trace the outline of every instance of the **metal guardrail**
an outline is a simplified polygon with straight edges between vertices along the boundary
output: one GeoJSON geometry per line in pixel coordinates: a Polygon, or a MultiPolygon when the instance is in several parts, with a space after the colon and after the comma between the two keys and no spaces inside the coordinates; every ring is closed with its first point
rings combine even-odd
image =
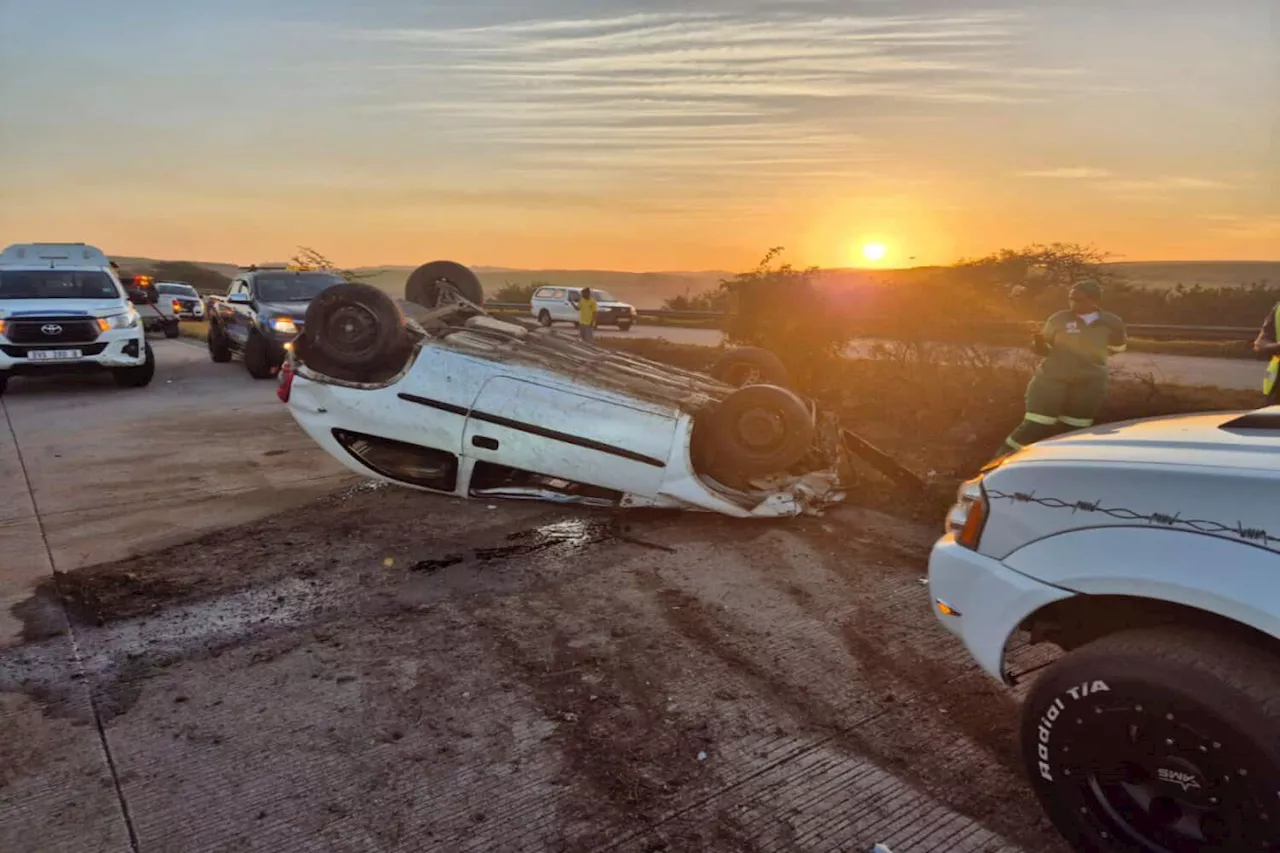
{"type": "MultiPolygon", "coordinates": [[[[1130,337],[1141,339],[1198,341],[1252,342],[1258,334],[1258,327],[1144,324],[1127,324],[1130,337]]],[[[636,309],[637,317],[643,321],[649,321],[656,325],[701,323],[708,324],[724,320],[724,312],[694,311],[675,311],[663,309],[636,309]]],[[[980,331],[1007,335],[1030,334],[1041,325],[1033,321],[978,321],[941,328],[942,337],[950,337],[959,332],[980,331]]],[[[902,322],[890,317],[869,316],[851,320],[852,324],[865,330],[867,336],[875,336],[877,331],[884,334],[902,322]]],[[[522,303],[486,302],[486,309],[502,313],[529,314],[529,305],[522,303]]]]}
{"type": "MultiPolygon", "coordinates": [[[[1251,342],[1257,337],[1258,327],[1150,324],[1127,324],[1128,334],[1134,339],[1209,342],[1251,342]]],[[[1033,321],[976,321],[971,323],[936,326],[928,339],[938,340],[973,339],[975,331],[987,335],[1014,339],[1032,334],[1041,325],[1033,321]]],[[[677,311],[662,309],[636,309],[637,320],[650,325],[681,325],[697,328],[718,328],[726,316],[723,312],[705,311],[677,311]]],[[[884,316],[868,316],[854,319],[850,322],[861,336],[891,338],[901,330],[902,320],[884,316]]],[[[485,309],[499,313],[531,316],[528,303],[486,302],[485,309]]],[[[205,298],[222,296],[222,294],[200,294],[205,298]]]]}

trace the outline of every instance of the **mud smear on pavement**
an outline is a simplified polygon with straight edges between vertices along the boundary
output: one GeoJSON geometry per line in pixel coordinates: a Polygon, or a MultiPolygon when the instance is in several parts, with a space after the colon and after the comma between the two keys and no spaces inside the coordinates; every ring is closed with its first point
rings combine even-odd
{"type": "Polygon", "coordinates": [[[683,590],[663,586],[655,576],[644,580],[663,605],[662,614],[669,624],[692,643],[711,652],[776,707],[784,710],[798,723],[830,738],[832,742],[847,753],[865,758],[1005,836],[1034,850],[1043,844],[1043,837],[1028,832],[1027,825],[1009,817],[1008,804],[1028,798],[1012,741],[998,742],[1003,735],[994,720],[1017,718],[1004,713],[1013,699],[1006,697],[986,703],[958,700],[964,711],[960,719],[950,719],[947,705],[935,706],[939,689],[948,679],[931,680],[925,673],[902,679],[902,671],[912,665],[878,650],[874,624],[862,627],[864,634],[852,633],[857,647],[850,649],[860,664],[877,660],[865,673],[872,681],[871,688],[880,698],[877,712],[855,720],[815,690],[793,682],[768,667],[761,656],[748,653],[734,643],[733,637],[742,635],[743,626],[730,623],[695,596],[683,590]],[[955,796],[956,784],[966,785],[947,771],[918,760],[924,745],[921,735],[936,719],[938,731],[987,732],[984,745],[1009,764],[1017,788],[1007,789],[988,780],[968,779],[964,797],[955,796]],[[913,721],[909,728],[882,718],[906,716],[897,704],[897,696],[915,697],[908,709],[913,721]],[[916,714],[925,715],[915,724],[916,714]]]}
{"type": "Polygon", "coordinates": [[[410,571],[430,573],[466,562],[486,563],[550,552],[549,556],[569,560],[578,552],[595,545],[619,539],[613,523],[599,519],[568,519],[550,523],[531,529],[516,531],[505,535],[506,545],[476,548],[465,554],[456,553],[437,558],[417,561],[410,566],[410,571]]]}
{"type": "MultiPolygon", "coordinates": [[[[586,836],[561,838],[560,850],[591,850],[617,840],[618,817],[629,827],[650,826],[668,815],[689,787],[707,778],[708,770],[696,757],[711,746],[705,727],[683,725],[669,713],[661,685],[669,677],[654,654],[653,638],[615,623],[607,637],[591,638],[568,634],[553,618],[521,614],[518,620],[535,619],[534,625],[513,625],[510,612],[500,620],[480,613],[474,617],[490,632],[503,659],[529,688],[545,716],[557,724],[555,740],[559,742],[568,777],[562,782],[579,788],[569,814],[561,814],[561,825],[595,826],[586,836]],[[599,814],[602,805],[614,814],[599,814]]],[[[666,845],[649,846],[653,850],[703,849],[707,836],[679,831],[679,837],[665,836],[666,845]]]]}

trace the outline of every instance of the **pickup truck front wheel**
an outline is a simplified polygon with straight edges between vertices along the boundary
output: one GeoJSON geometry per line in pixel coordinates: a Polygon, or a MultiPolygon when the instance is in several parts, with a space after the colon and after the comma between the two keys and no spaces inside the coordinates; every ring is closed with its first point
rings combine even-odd
{"type": "Polygon", "coordinates": [[[1061,658],[1035,683],[1024,705],[1021,738],[1027,771],[1040,802],[1060,833],[1076,850],[1097,853],[1208,850],[1280,850],[1280,736],[1280,656],[1254,642],[1202,629],[1161,628],[1128,631],[1102,638],[1061,658]]]}
{"type": "Polygon", "coordinates": [[[207,347],[212,361],[216,363],[225,363],[231,361],[232,355],[225,332],[219,324],[210,322],[208,326],[207,337],[207,347]]]}
{"type": "Polygon", "coordinates": [[[8,373],[0,370],[0,395],[3,395],[4,391],[6,390],[9,377],[8,373]]]}
{"type": "Polygon", "coordinates": [[[259,333],[255,331],[250,333],[249,337],[246,342],[243,357],[246,368],[251,376],[256,379],[270,379],[274,374],[274,369],[279,365],[273,364],[271,349],[267,340],[259,333]]]}
{"type": "Polygon", "coordinates": [[[128,388],[136,388],[148,386],[154,377],[155,367],[155,360],[153,351],[149,343],[145,345],[145,359],[143,364],[135,367],[119,368],[113,369],[113,378],[117,386],[128,388]]]}
{"type": "Polygon", "coordinates": [[[174,320],[165,324],[164,329],[164,336],[168,339],[175,339],[179,337],[180,333],[179,320],[174,320]]]}

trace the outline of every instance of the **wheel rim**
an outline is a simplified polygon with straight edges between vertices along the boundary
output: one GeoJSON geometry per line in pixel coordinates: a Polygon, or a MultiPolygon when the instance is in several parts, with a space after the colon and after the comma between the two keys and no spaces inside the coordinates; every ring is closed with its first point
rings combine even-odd
{"type": "Polygon", "coordinates": [[[726,383],[738,387],[742,387],[752,384],[759,384],[761,380],[761,372],[759,368],[751,364],[743,363],[731,366],[727,372],[726,383]]]}
{"type": "Polygon", "coordinates": [[[754,408],[741,413],[735,424],[735,434],[741,446],[755,453],[767,453],[779,448],[786,439],[785,421],[776,411],[763,408],[754,408]]]}
{"type": "Polygon", "coordinates": [[[324,325],[324,341],[336,352],[348,356],[358,356],[374,350],[377,346],[379,338],[379,324],[377,316],[365,306],[357,304],[345,304],[338,307],[327,319],[324,325]]]}
{"type": "Polygon", "coordinates": [[[1256,748],[1213,714],[1153,696],[1143,701],[1118,704],[1103,701],[1082,712],[1074,721],[1072,742],[1063,748],[1063,774],[1081,779],[1073,805],[1105,838],[1116,837],[1152,853],[1197,853],[1233,842],[1232,850],[1280,850],[1280,804],[1266,782],[1280,777],[1280,767],[1270,766],[1256,748]]]}

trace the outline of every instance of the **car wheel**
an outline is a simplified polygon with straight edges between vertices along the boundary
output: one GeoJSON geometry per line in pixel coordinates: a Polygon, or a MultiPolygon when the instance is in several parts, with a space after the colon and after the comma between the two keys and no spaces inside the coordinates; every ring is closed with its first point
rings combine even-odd
{"type": "Polygon", "coordinates": [[[816,429],[812,415],[804,401],[787,389],[766,385],[755,385],[735,391],[713,409],[700,417],[693,435],[695,468],[700,461],[706,468],[706,473],[727,484],[738,485],[754,477],[785,471],[805,457],[811,451],[816,429]]]}
{"type": "Polygon", "coordinates": [[[273,369],[278,366],[273,364],[269,345],[266,339],[257,331],[253,331],[246,342],[243,357],[245,366],[250,375],[256,379],[270,379],[273,375],[273,369]]]}
{"type": "Polygon", "coordinates": [[[9,378],[9,374],[6,372],[0,372],[0,395],[3,395],[6,389],[9,378]]]}
{"type": "Polygon", "coordinates": [[[113,369],[113,378],[116,384],[121,387],[132,388],[144,387],[150,384],[154,376],[155,368],[155,362],[153,350],[148,342],[144,348],[145,359],[143,364],[135,367],[117,368],[113,369]]]}
{"type": "Polygon", "coordinates": [[[789,387],[789,378],[785,366],[775,354],[766,349],[755,347],[740,347],[728,351],[713,364],[709,372],[712,377],[733,387],[743,387],[749,385],[772,385],[782,387],[789,387]]]}
{"type": "Polygon", "coordinates": [[[551,315],[545,308],[538,315],[538,320],[541,325],[548,328],[552,326],[553,322],[551,315]]]}
{"type": "Polygon", "coordinates": [[[632,326],[632,321],[625,320],[618,322],[617,327],[619,330],[624,332],[629,331],[632,326]]]}
{"type": "Polygon", "coordinates": [[[477,305],[482,305],[484,300],[483,290],[480,281],[473,271],[461,264],[449,261],[435,261],[420,266],[411,273],[405,284],[405,298],[409,301],[429,309],[437,307],[444,292],[443,283],[448,283],[460,296],[477,305]]]}
{"type": "Polygon", "coordinates": [[[404,315],[391,297],[374,286],[353,282],[333,286],[311,301],[304,322],[305,333],[294,353],[314,370],[331,377],[351,381],[373,381],[393,375],[403,368],[412,347],[404,315]]]}
{"type": "Polygon", "coordinates": [[[1076,850],[1097,853],[1200,850],[1280,850],[1280,735],[1280,657],[1256,643],[1205,630],[1170,628],[1128,631],[1105,637],[1064,656],[1036,681],[1024,705],[1021,736],[1024,759],[1035,793],[1057,829],[1076,850]]]}
{"type": "Polygon", "coordinates": [[[232,355],[224,331],[219,324],[210,323],[208,327],[206,343],[212,361],[216,363],[225,363],[231,361],[232,355]]]}
{"type": "Polygon", "coordinates": [[[180,333],[179,322],[175,320],[165,325],[164,330],[164,336],[168,339],[174,339],[178,338],[180,333]]]}

